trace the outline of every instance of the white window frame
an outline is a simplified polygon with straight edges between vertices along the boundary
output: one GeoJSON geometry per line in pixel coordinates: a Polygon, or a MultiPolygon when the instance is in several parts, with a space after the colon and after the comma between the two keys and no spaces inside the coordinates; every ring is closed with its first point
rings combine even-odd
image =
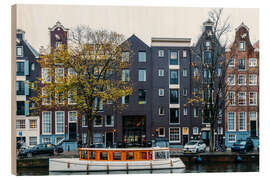
{"type": "Polygon", "coordinates": [[[165,52],[163,51],[165,50],[159,49],[158,52],[158,57],[164,57],[165,52]]]}
{"type": "MultiPolygon", "coordinates": [[[[73,105],[77,103],[76,102],[75,103],[73,99],[72,101],[72,96],[71,98],[72,94],[69,90],[68,95],[68,103],[69,105],[73,105]]],[[[76,96],[75,94],[74,96],[76,96]]]]}
{"type": "Polygon", "coordinates": [[[29,119],[29,129],[37,129],[38,126],[37,121],[36,119],[29,119]],[[31,124],[32,121],[36,123],[33,124],[36,126],[32,127],[32,122],[31,124]]]}
{"type": "Polygon", "coordinates": [[[24,55],[23,50],[23,46],[16,46],[16,57],[23,57],[23,53],[24,55]],[[18,49],[21,49],[21,55],[18,55],[18,49]]]}
{"type": "Polygon", "coordinates": [[[229,86],[234,86],[235,84],[235,74],[229,74],[227,78],[227,82],[229,86]],[[233,83],[230,82],[230,77],[233,77],[233,83]]]}
{"type": "Polygon", "coordinates": [[[187,77],[187,69],[183,69],[183,77],[187,77]]]}
{"type": "Polygon", "coordinates": [[[65,112],[63,111],[55,111],[55,134],[65,134],[65,112]],[[62,113],[63,117],[63,123],[61,123],[63,126],[63,132],[59,132],[57,131],[58,129],[58,124],[60,124],[58,121],[58,120],[57,116],[58,118],[57,113],[62,113]]]}
{"type": "Polygon", "coordinates": [[[130,80],[130,70],[128,69],[123,69],[122,72],[122,79],[121,77],[122,81],[127,82],[131,81],[130,80]],[[123,72],[127,72],[127,74],[125,73],[123,72]]]}
{"type": "Polygon", "coordinates": [[[247,127],[247,119],[246,112],[238,112],[238,126],[239,124],[238,128],[239,126],[239,131],[246,131],[247,127]],[[241,120],[243,120],[244,126],[245,127],[241,127],[241,120]],[[242,113],[244,114],[244,119],[242,119],[240,118],[242,113]]]}
{"type": "Polygon", "coordinates": [[[106,116],[105,123],[105,127],[114,127],[114,115],[106,115],[105,118],[106,116]],[[107,120],[108,116],[111,116],[111,120],[112,124],[107,124],[107,120]]]}
{"type": "Polygon", "coordinates": [[[187,96],[188,92],[189,91],[185,88],[183,88],[183,96],[187,96]]]}
{"type": "Polygon", "coordinates": [[[250,58],[249,61],[249,67],[257,67],[257,58],[250,58]]]}
{"type": "Polygon", "coordinates": [[[76,77],[77,74],[73,68],[68,68],[68,75],[70,76],[74,76],[75,75],[76,77]]]}
{"type": "Polygon", "coordinates": [[[181,142],[181,135],[180,128],[178,127],[170,127],[169,130],[169,142],[173,143],[177,143],[181,142]],[[179,140],[171,140],[171,130],[173,129],[178,129],[179,133],[178,132],[179,140]]]}
{"type": "Polygon", "coordinates": [[[56,83],[61,82],[57,79],[62,78],[63,80],[64,76],[64,68],[55,68],[55,81],[56,83]],[[62,71],[62,73],[61,74],[58,72],[62,71]]]}
{"type": "Polygon", "coordinates": [[[245,51],[245,41],[241,41],[240,43],[239,41],[239,50],[241,51],[245,51]],[[243,44],[243,48],[242,49],[241,44],[243,44]]]}
{"type": "Polygon", "coordinates": [[[163,107],[159,107],[159,115],[161,116],[165,115],[165,108],[163,107]],[[161,110],[163,109],[163,114],[161,114],[161,110]]]}
{"type": "Polygon", "coordinates": [[[235,142],[236,142],[236,134],[228,134],[228,142],[232,143],[235,142]],[[234,138],[233,139],[235,140],[232,140],[231,141],[230,136],[234,136],[234,138]]]}
{"type": "MultiPolygon", "coordinates": [[[[257,74],[249,74],[249,85],[252,86],[256,86],[257,84],[257,74]],[[255,77],[255,81],[251,81],[251,80],[254,76],[255,77]],[[256,83],[251,83],[251,82],[255,82],[256,83]]],[[[254,80],[254,79],[253,78],[253,80],[254,80]]]]}
{"type": "Polygon", "coordinates": [[[197,127],[193,127],[192,131],[193,135],[199,135],[199,128],[197,127]],[[194,130],[197,129],[197,130],[194,134],[194,130]]]}
{"type": "Polygon", "coordinates": [[[81,118],[82,118],[82,127],[88,127],[86,120],[85,114],[84,116],[83,114],[81,118]]]}
{"type": "Polygon", "coordinates": [[[41,69],[42,83],[47,83],[51,82],[50,72],[49,74],[50,70],[50,68],[43,68],[41,69]]]}
{"type": "Polygon", "coordinates": [[[187,50],[183,50],[182,53],[183,58],[186,58],[187,56],[187,50]]]}
{"type": "Polygon", "coordinates": [[[228,60],[228,67],[235,67],[235,59],[231,58],[229,59],[228,60]]]}
{"type": "Polygon", "coordinates": [[[127,51],[123,52],[122,53],[122,62],[129,62],[130,53],[127,51]]]}
{"type": "Polygon", "coordinates": [[[246,75],[242,74],[239,74],[238,77],[238,85],[242,86],[240,85],[246,85],[246,75]],[[245,81],[242,83],[240,83],[240,79],[242,78],[244,79],[241,79],[245,81]]]}
{"type": "Polygon", "coordinates": [[[77,123],[78,119],[77,111],[68,111],[68,123],[77,123]],[[75,119],[77,120],[73,120],[73,118],[71,121],[71,117],[72,115],[70,114],[75,113],[76,114],[75,119]]]}
{"type": "Polygon", "coordinates": [[[249,104],[251,106],[256,106],[257,104],[257,92],[249,92],[249,104]],[[253,104],[250,103],[251,101],[251,93],[254,93],[255,97],[255,101],[254,99],[255,103],[253,104]]]}
{"type": "Polygon", "coordinates": [[[52,143],[52,137],[51,136],[49,137],[42,137],[42,142],[43,144],[48,143],[52,143]],[[49,141],[45,141],[45,139],[49,139],[49,141]]]}
{"type": "MultiPolygon", "coordinates": [[[[58,104],[62,104],[60,105],[64,104],[65,101],[64,94],[63,92],[62,101],[59,101],[59,94],[55,93],[55,103],[58,104]]],[[[62,94],[62,93],[61,92],[61,94],[62,94]]]]}
{"type": "Polygon", "coordinates": [[[146,62],[147,60],[147,55],[146,51],[139,51],[138,54],[138,62],[146,62]],[[143,53],[145,56],[145,60],[141,60],[140,58],[140,54],[143,53]]]}
{"type": "Polygon", "coordinates": [[[228,112],[227,117],[228,115],[228,123],[227,121],[228,125],[227,123],[228,129],[228,131],[235,131],[236,129],[236,112],[228,112]],[[233,113],[234,117],[233,115],[234,120],[233,118],[234,122],[232,123],[234,124],[234,128],[232,129],[230,129],[230,121],[229,116],[230,118],[229,113],[233,113]]]}
{"type": "Polygon", "coordinates": [[[238,94],[238,105],[241,106],[245,106],[247,104],[246,99],[247,99],[246,96],[246,92],[239,92],[238,94]],[[245,103],[244,104],[240,104],[239,101],[240,103],[240,96],[241,98],[240,94],[243,93],[244,94],[243,98],[244,96],[244,101],[245,103]]]}
{"type": "Polygon", "coordinates": [[[16,129],[25,129],[26,127],[26,120],[24,119],[19,119],[17,120],[16,121],[16,129]],[[22,124],[24,124],[24,127],[22,127],[22,124]],[[25,122],[23,123],[20,122],[25,122]],[[19,122],[19,123],[18,124],[18,122],[19,122]]]}
{"type": "Polygon", "coordinates": [[[186,116],[187,116],[187,107],[184,107],[183,110],[183,115],[186,116]]]}
{"type": "MultiPolygon", "coordinates": [[[[53,98],[49,97],[44,98],[46,97],[42,98],[42,105],[50,105],[52,100],[52,99],[53,98]],[[46,102],[49,101],[48,103],[46,102]]],[[[47,95],[47,91],[43,88],[42,89],[42,96],[46,96],[47,95]]]]}
{"type": "Polygon", "coordinates": [[[57,143],[62,140],[63,138],[64,140],[64,136],[56,136],[55,139],[55,144],[59,144],[57,143]],[[62,139],[57,142],[58,137],[60,140],[60,138],[62,139]]]}
{"type": "Polygon", "coordinates": [[[159,69],[158,72],[158,76],[160,77],[164,77],[164,69],[159,69]]]}
{"type": "Polygon", "coordinates": [[[97,125],[96,122],[97,118],[95,116],[93,123],[94,123],[94,127],[102,127],[103,126],[103,122],[104,118],[102,115],[97,115],[101,117],[101,125],[97,125]]]}
{"type": "Polygon", "coordinates": [[[38,143],[37,139],[38,140],[37,136],[30,136],[29,139],[29,146],[33,146],[38,144],[38,143]],[[31,138],[33,138],[35,139],[34,143],[35,142],[33,145],[33,139],[32,140],[31,142],[31,138]]]}
{"type": "Polygon", "coordinates": [[[164,127],[159,127],[158,130],[158,136],[161,137],[165,137],[165,129],[164,127]],[[163,132],[164,134],[160,134],[160,129],[163,129],[163,132]]]}
{"type": "Polygon", "coordinates": [[[52,134],[52,112],[50,111],[43,111],[42,114],[42,134],[44,135],[48,135],[52,134]],[[49,122],[49,132],[45,132],[44,130],[45,130],[44,126],[45,128],[45,122],[44,115],[45,113],[49,113],[49,119],[50,117],[48,124],[49,122]]]}
{"type": "Polygon", "coordinates": [[[229,91],[228,94],[228,101],[230,101],[231,97],[232,97],[233,97],[232,100],[231,104],[228,105],[231,106],[235,106],[236,104],[236,99],[235,92],[233,91],[229,91]],[[233,95],[231,96],[231,93],[233,95]]]}
{"type": "Polygon", "coordinates": [[[159,96],[164,96],[165,92],[164,94],[165,90],[161,88],[159,90],[159,96]]]}
{"type": "Polygon", "coordinates": [[[147,74],[145,69],[139,69],[138,72],[138,81],[141,82],[146,82],[146,78],[147,80],[146,75],[147,74]]]}

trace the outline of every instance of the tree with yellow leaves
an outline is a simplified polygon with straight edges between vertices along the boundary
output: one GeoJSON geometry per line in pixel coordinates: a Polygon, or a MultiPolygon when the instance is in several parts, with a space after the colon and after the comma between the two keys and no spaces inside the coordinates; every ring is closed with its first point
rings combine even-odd
{"type": "Polygon", "coordinates": [[[90,145],[92,141],[92,128],[94,119],[96,118],[100,109],[107,105],[116,107],[120,110],[125,107],[118,100],[123,96],[127,96],[132,94],[132,86],[131,82],[122,80],[122,70],[130,66],[126,52],[130,52],[129,45],[125,40],[123,35],[105,30],[93,30],[86,26],[79,26],[71,32],[68,46],[62,45],[55,49],[52,49],[48,52],[41,55],[39,62],[41,69],[41,78],[36,81],[33,89],[37,92],[37,96],[31,99],[36,105],[33,111],[39,112],[45,109],[54,109],[69,108],[77,110],[79,114],[84,115],[88,126],[87,133],[87,144],[90,145]]]}

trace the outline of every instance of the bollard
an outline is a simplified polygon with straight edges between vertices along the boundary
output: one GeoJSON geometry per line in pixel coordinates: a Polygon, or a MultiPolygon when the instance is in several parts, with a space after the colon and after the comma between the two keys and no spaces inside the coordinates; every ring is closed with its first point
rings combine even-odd
{"type": "Polygon", "coordinates": [[[171,167],[173,167],[173,162],[174,161],[170,160],[171,167]]]}
{"type": "Polygon", "coordinates": [[[150,169],[152,169],[152,162],[150,162],[150,169]]]}
{"type": "Polygon", "coordinates": [[[107,164],[107,174],[109,174],[109,164],[107,164]]]}
{"type": "Polygon", "coordinates": [[[87,172],[89,169],[89,165],[87,163],[86,168],[87,172]]]}
{"type": "Polygon", "coordinates": [[[67,168],[70,168],[70,163],[68,161],[67,166],[67,168]]]}
{"type": "Polygon", "coordinates": [[[128,162],[126,165],[126,171],[128,175],[128,162]]]}

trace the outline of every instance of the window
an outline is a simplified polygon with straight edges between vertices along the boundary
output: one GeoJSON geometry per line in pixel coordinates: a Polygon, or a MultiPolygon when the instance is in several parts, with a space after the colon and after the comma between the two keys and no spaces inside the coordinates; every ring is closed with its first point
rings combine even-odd
{"type": "Polygon", "coordinates": [[[139,102],[137,103],[142,104],[146,104],[147,103],[146,98],[146,94],[147,90],[143,89],[139,89],[138,92],[138,98],[139,102]]]}
{"type": "Polygon", "coordinates": [[[228,75],[227,81],[228,85],[235,85],[235,75],[229,74],[231,75],[228,75]]]}
{"type": "Polygon", "coordinates": [[[159,69],[158,71],[158,75],[159,77],[163,77],[164,75],[164,69],[159,69]]]}
{"type": "Polygon", "coordinates": [[[98,107],[98,111],[103,111],[103,100],[98,98],[99,97],[95,97],[94,102],[94,108],[97,109],[98,107]]]}
{"type": "Polygon", "coordinates": [[[229,59],[228,62],[228,67],[235,67],[235,60],[233,59],[229,59]]]}
{"type": "Polygon", "coordinates": [[[235,129],[235,112],[228,112],[228,130],[230,131],[234,131],[235,129]]]}
{"type": "Polygon", "coordinates": [[[180,122],[179,119],[179,109],[173,108],[171,108],[170,111],[170,122],[171,124],[175,124],[180,122]]]}
{"type": "Polygon", "coordinates": [[[55,114],[56,127],[55,130],[56,128],[56,133],[59,134],[64,134],[64,111],[56,111],[55,114]]]}
{"type": "Polygon", "coordinates": [[[41,69],[42,73],[42,83],[46,83],[51,82],[51,79],[49,73],[49,68],[43,68],[41,69]]]}
{"type": "Polygon", "coordinates": [[[257,112],[249,112],[250,124],[250,131],[251,137],[253,137],[257,136],[257,131],[256,133],[257,129],[257,112]]]}
{"type": "Polygon", "coordinates": [[[193,135],[198,135],[199,133],[199,128],[198,127],[194,127],[193,130],[193,135]]]}
{"type": "Polygon", "coordinates": [[[16,56],[19,57],[23,56],[23,47],[22,46],[18,46],[17,48],[16,46],[16,56]]]}
{"type": "Polygon", "coordinates": [[[239,112],[238,117],[239,115],[239,130],[242,131],[246,130],[246,112],[239,112]]]}
{"type": "Polygon", "coordinates": [[[236,142],[236,135],[234,134],[229,134],[228,137],[228,141],[231,142],[236,142]]]}
{"type": "Polygon", "coordinates": [[[222,127],[218,127],[217,131],[218,129],[218,132],[219,136],[221,134],[223,134],[223,128],[222,127]]]}
{"type": "Polygon", "coordinates": [[[128,104],[129,102],[129,96],[122,96],[122,104],[128,104]]]}
{"type": "Polygon", "coordinates": [[[75,98],[76,92],[73,91],[69,91],[68,94],[68,104],[76,104],[75,98]]]}
{"type": "Polygon", "coordinates": [[[164,89],[159,89],[159,96],[164,96],[164,89]]]}
{"type": "Polygon", "coordinates": [[[193,108],[193,115],[194,117],[198,117],[198,110],[195,106],[195,108],[193,108]]]}
{"type": "Polygon", "coordinates": [[[210,47],[211,46],[211,42],[210,41],[206,41],[205,44],[206,47],[210,47]]]}
{"type": "Polygon", "coordinates": [[[35,136],[31,136],[33,137],[29,137],[29,145],[32,146],[37,145],[37,137],[35,136]]]}
{"type": "Polygon", "coordinates": [[[184,58],[187,57],[187,50],[183,50],[183,56],[184,58]]]}
{"type": "Polygon", "coordinates": [[[221,77],[222,75],[222,70],[223,69],[219,68],[218,67],[217,72],[218,77],[221,77]]]}
{"type": "Polygon", "coordinates": [[[245,70],[245,59],[240,59],[239,61],[238,70],[245,70]]]}
{"type": "Polygon", "coordinates": [[[209,64],[211,64],[212,58],[211,56],[211,52],[205,52],[204,61],[204,63],[209,64]]]}
{"type": "Polygon", "coordinates": [[[25,115],[25,101],[17,101],[16,105],[17,104],[16,116],[17,115],[25,115]]]}
{"type": "Polygon", "coordinates": [[[185,87],[183,90],[183,96],[187,96],[187,89],[185,87]]]}
{"type": "Polygon", "coordinates": [[[178,81],[178,70],[170,70],[170,84],[179,84],[178,81]]]}
{"type": "Polygon", "coordinates": [[[246,105],[246,92],[239,92],[238,95],[238,104],[241,105],[246,105]]]}
{"type": "Polygon", "coordinates": [[[245,51],[245,42],[240,42],[240,51],[245,51]]]}
{"type": "Polygon", "coordinates": [[[185,106],[183,109],[183,115],[185,115],[186,117],[187,113],[187,108],[185,106]]]}
{"type": "Polygon", "coordinates": [[[158,50],[158,57],[164,57],[164,50],[158,50]]]}
{"type": "Polygon", "coordinates": [[[246,85],[246,76],[242,74],[239,74],[238,77],[238,84],[241,85],[246,85]]]}
{"type": "Polygon", "coordinates": [[[37,120],[29,120],[29,127],[30,129],[34,129],[37,128],[37,120]]]}
{"type": "Polygon", "coordinates": [[[68,122],[71,123],[76,123],[77,121],[77,112],[75,111],[69,111],[68,114],[68,122]]]}
{"type": "Polygon", "coordinates": [[[235,105],[235,92],[230,91],[228,94],[228,98],[229,102],[228,101],[229,105],[235,105]]]}
{"type": "Polygon", "coordinates": [[[169,141],[172,142],[180,142],[180,128],[169,128],[169,141]]]}
{"type": "Polygon", "coordinates": [[[138,78],[139,81],[146,81],[146,70],[139,70],[138,73],[139,77],[138,78]]]}
{"type": "Polygon", "coordinates": [[[43,145],[44,144],[51,143],[51,137],[43,137],[42,140],[43,145]]]}
{"type": "Polygon", "coordinates": [[[178,53],[176,51],[172,51],[171,53],[170,51],[170,65],[178,65],[179,64],[178,61],[178,53]]]}
{"type": "Polygon", "coordinates": [[[250,74],[249,77],[249,85],[257,85],[257,75],[255,74],[250,74]]]}
{"type": "Polygon", "coordinates": [[[193,88],[193,95],[196,96],[198,95],[198,88],[193,88]]]}
{"type": "Polygon", "coordinates": [[[46,89],[43,88],[42,90],[42,94],[43,98],[42,99],[42,103],[43,105],[47,105],[51,104],[51,97],[48,93],[46,89]]]}
{"type": "Polygon", "coordinates": [[[55,81],[57,82],[61,82],[61,79],[65,78],[64,77],[64,68],[56,68],[55,71],[55,81]]]}
{"type": "Polygon", "coordinates": [[[103,117],[101,116],[96,116],[94,120],[94,127],[102,127],[103,121],[103,117]]]}
{"type": "Polygon", "coordinates": [[[146,52],[139,52],[138,55],[138,61],[141,62],[146,62],[146,52]]]}
{"type": "Polygon", "coordinates": [[[82,115],[82,127],[87,127],[88,125],[87,126],[86,116],[84,115],[82,115]]]}
{"type": "Polygon", "coordinates": [[[76,74],[75,70],[72,68],[68,68],[68,75],[73,76],[77,75],[76,74]]]}
{"type": "Polygon", "coordinates": [[[179,104],[179,93],[178,89],[170,89],[170,104],[179,104]]]}
{"type": "Polygon", "coordinates": [[[82,133],[82,143],[85,144],[87,143],[87,133],[82,133]]]}
{"type": "Polygon", "coordinates": [[[16,129],[25,129],[25,120],[16,120],[16,129]]]}
{"type": "Polygon", "coordinates": [[[252,105],[257,105],[257,92],[250,92],[249,95],[249,104],[252,105]]]}
{"type": "Polygon", "coordinates": [[[198,68],[194,68],[193,72],[193,76],[196,77],[200,74],[199,73],[198,68]]]}
{"type": "Polygon", "coordinates": [[[122,81],[127,81],[125,82],[130,81],[130,71],[127,69],[123,69],[122,72],[122,81]]]}
{"type": "Polygon", "coordinates": [[[34,71],[35,69],[35,64],[33,63],[31,63],[31,70],[34,71]]]}
{"type": "Polygon", "coordinates": [[[107,115],[106,117],[105,126],[114,126],[114,116],[112,115],[107,115]]]}
{"type": "Polygon", "coordinates": [[[129,62],[129,56],[130,56],[129,52],[122,52],[122,62],[129,62]]]}
{"type": "Polygon", "coordinates": [[[256,67],[257,65],[257,59],[255,58],[250,58],[249,61],[249,67],[256,67]]]}
{"type": "Polygon", "coordinates": [[[183,69],[183,77],[187,77],[187,69],[183,69]]]}
{"type": "Polygon", "coordinates": [[[56,104],[64,104],[64,92],[59,92],[59,93],[55,95],[56,104]]]}
{"type": "Polygon", "coordinates": [[[158,129],[158,133],[159,137],[164,137],[165,135],[165,128],[162,127],[158,129]]]}
{"type": "Polygon", "coordinates": [[[165,115],[165,111],[164,107],[159,107],[159,115],[165,115]]]}
{"type": "Polygon", "coordinates": [[[16,95],[25,95],[25,83],[22,81],[16,81],[16,95]]]}
{"type": "Polygon", "coordinates": [[[16,75],[21,76],[25,75],[24,74],[24,62],[17,62],[16,65],[16,69],[17,67],[16,71],[16,75]]]}
{"type": "Polygon", "coordinates": [[[42,133],[45,134],[50,134],[51,132],[52,125],[51,122],[51,112],[42,112],[42,133]]]}

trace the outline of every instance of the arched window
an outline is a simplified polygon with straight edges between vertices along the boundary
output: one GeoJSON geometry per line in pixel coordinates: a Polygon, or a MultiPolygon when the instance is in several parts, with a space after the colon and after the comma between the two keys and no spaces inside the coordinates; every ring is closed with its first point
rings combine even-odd
{"type": "Polygon", "coordinates": [[[35,64],[33,63],[31,63],[31,70],[34,71],[35,69],[35,64]]]}

